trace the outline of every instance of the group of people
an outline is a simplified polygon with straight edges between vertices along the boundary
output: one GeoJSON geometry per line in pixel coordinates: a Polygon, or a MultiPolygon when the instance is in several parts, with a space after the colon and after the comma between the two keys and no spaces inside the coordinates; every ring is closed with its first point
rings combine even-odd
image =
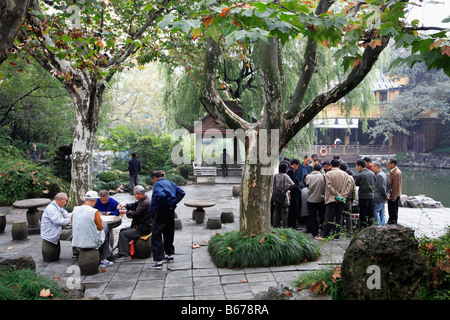
{"type": "Polygon", "coordinates": [[[137,185],[133,189],[136,201],[132,203],[120,204],[114,199],[110,197],[108,190],[102,190],[98,193],[91,190],[86,193],[83,205],[74,207],[72,214],[63,209],[67,201],[67,193],[58,193],[42,214],[41,223],[41,238],[56,245],[61,240],[67,240],[72,242],[72,255],[77,257],[81,248],[98,248],[100,257],[100,267],[106,267],[112,265],[114,261],[122,262],[131,260],[130,247],[130,242],[144,236],[151,234],[151,240],[154,264],[150,268],[155,269],[161,269],[164,261],[168,262],[173,261],[175,252],[173,243],[174,237],[174,218],[176,205],[180,202],[185,195],[184,191],[174,183],[165,179],[160,171],[155,171],[150,174],[153,182],[153,192],[151,198],[147,195],[144,187],[137,185]],[[127,217],[132,219],[130,227],[125,227],[120,230],[117,248],[119,252],[113,256],[110,241],[110,230],[107,224],[102,221],[101,215],[109,215],[118,216],[125,213],[127,217]]]}
{"type": "Polygon", "coordinates": [[[389,159],[386,166],[390,172],[388,179],[382,168],[380,162],[372,162],[370,158],[359,159],[356,163],[357,174],[348,168],[347,164],[341,160],[339,156],[334,156],[332,160],[321,163],[315,154],[311,156],[306,155],[301,163],[298,159],[284,158],[280,163],[277,174],[275,174],[273,185],[274,195],[272,199],[272,226],[277,227],[289,227],[302,230],[296,226],[301,223],[305,224],[308,232],[317,239],[323,239],[333,234],[335,240],[339,239],[344,220],[348,231],[353,232],[352,213],[353,201],[357,200],[359,211],[359,228],[364,228],[373,224],[385,225],[385,205],[387,200],[389,217],[387,224],[397,224],[399,201],[402,188],[402,176],[396,159],[389,159]],[[284,196],[282,202],[278,198],[281,192],[284,196]]]}

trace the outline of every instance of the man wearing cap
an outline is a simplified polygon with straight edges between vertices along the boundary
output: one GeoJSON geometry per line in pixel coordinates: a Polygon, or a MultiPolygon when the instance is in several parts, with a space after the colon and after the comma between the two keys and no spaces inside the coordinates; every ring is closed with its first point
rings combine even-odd
{"type": "Polygon", "coordinates": [[[98,196],[97,192],[93,191],[88,191],[85,196],[85,200],[83,205],[74,207],[72,215],[72,225],[73,233],[72,246],[79,248],[98,248],[100,256],[100,267],[104,267],[114,264],[106,259],[111,256],[111,251],[109,243],[109,236],[107,224],[103,224],[100,213],[97,209],[93,208],[97,200],[98,196]]]}

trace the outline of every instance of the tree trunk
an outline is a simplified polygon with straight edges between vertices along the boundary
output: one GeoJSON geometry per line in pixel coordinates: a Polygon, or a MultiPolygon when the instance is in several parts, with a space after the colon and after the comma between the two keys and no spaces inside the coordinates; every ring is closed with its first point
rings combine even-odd
{"type": "Polygon", "coordinates": [[[16,35],[23,23],[25,19],[30,0],[18,0],[14,1],[8,0],[0,0],[0,64],[6,60],[9,55],[11,49],[13,45],[16,35]]]}
{"type": "Polygon", "coordinates": [[[266,164],[266,161],[262,161],[254,156],[261,153],[260,142],[262,139],[259,130],[251,129],[245,133],[248,138],[245,142],[245,165],[242,177],[240,196],[240,232],[248,234],[263,233],[271,233],[271,199],[273,183],[274,163],[270,162],[266,164]]]}
{"type": "MultiPolygon", "coordinates": [[[[71,184],[68,203],[67,205],[70,209],[83,203],[85,193],[92,188],[92,175],[93,161],[92,156],[95,137],[98,126],[98,116],[101,104],[104,89],[103,86],[97,87],[97,82],[93,76],[89,86],[79,88],[75,86],[70,90],[75,108],[76,114],[76,124],[73,137],[72,157],[71,178],[71,184]]],[[[83,82],[85,86],[87,82],[83,82]]]]}

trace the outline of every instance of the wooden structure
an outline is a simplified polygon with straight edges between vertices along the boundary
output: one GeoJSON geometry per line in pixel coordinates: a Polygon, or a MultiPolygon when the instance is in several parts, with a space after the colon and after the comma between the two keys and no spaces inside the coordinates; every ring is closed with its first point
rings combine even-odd
{"type": "MultiPolygon", "coordinates": [[[[217,176],[217,171],[220,167],[221,160],[219,159],[220,155],[216,155],[217,159],[214,163],[204,163],[203,154],[203,140],[214,137],[214,138],[233,139],[233,149],[226,151],[232,155],[232,162],[229,166],[229,175],[242,175],[243,164],[241,152],[239,145],[239,140],[234,131],[225,128],[218,125],[210,115],[208,114],[198,121],[195,122],[194,126],[183,125],[190,133],[195,135],[195,159],[193,164],[194,174],[197,178],[197,182],[199,182],[199,178],[204,182],[210,182],[214,183],[213,177],[217,176]]],[[[225,101],[226,104],[233,112],[242,117],[243,111],[236,103],[229,101],[225,101]]]]}

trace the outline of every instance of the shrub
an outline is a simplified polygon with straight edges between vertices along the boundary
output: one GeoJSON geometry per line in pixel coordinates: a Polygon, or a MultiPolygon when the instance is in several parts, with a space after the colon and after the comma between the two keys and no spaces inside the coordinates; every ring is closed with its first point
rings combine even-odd
{"type": "Polygon", "coordinates": [[[223,234],[217,234],[211,238],[208,248],[209,253],[213,261],[217,267],[224,268],[266,267],[294,264],[298,264],[305,261],[312,261],[317,259],[320,255],[318,246],[305,235],[289,228],[274,228],[272,232],[268,234],[258,234],[248,235],[235,231],[230,232],[223,234]]]}
{"type": "Polygon", "coordinates": [[[109,170],[111,171],[106,171],[100,172],[97,176],[98,179],[104,182],[109,182],[119,180],[119,171],[115,170],[109,170]]]}
{"type": "Polygon", "coordinates": [[[51,169],[30,162],[15,158],[15,159],[4,160],[0,165],[0,205],[11,205],[14,201],[30,198],[48,197],[51,198],[57,193],[62,191],[66,192],[70,187],[60,179],[54,176],[51,169]]]}
{"type": "Polygon", "coordinates": [[[330,294],[333,300],[343,300],[344,298],[342,281],[340,277],[340,267],[338,266],[333,267],[329,266],[322,269],[312,271],[303,273],[295,280],[293,284],[300,289],[306,289],[312,291],[315,295],[319,295],[330,294]]]}
{"type": "Polygon", "coordinates": [[[48,300],[50,297],[41,297],[40,293],[42,289],[49,289],[51,294],[54,295],[50,298],[68,299],[69,298],[59,287],[53,280],[35,274],[34,270],[29,269],[13,270],[4,266],[0,266],[0,300],[48,300]]]}
{"type": "Polygon", "coordinates": [[[418,239],[420,244],[419,249],[420,254],[424,257],[425,263],[424,279],[422,282],[421,292],[419,294],[419,298],[425,300],[450,300],[450,228],[447,227],[446,233],[441,237],[434,239],[425,236],[418,239]]]}

